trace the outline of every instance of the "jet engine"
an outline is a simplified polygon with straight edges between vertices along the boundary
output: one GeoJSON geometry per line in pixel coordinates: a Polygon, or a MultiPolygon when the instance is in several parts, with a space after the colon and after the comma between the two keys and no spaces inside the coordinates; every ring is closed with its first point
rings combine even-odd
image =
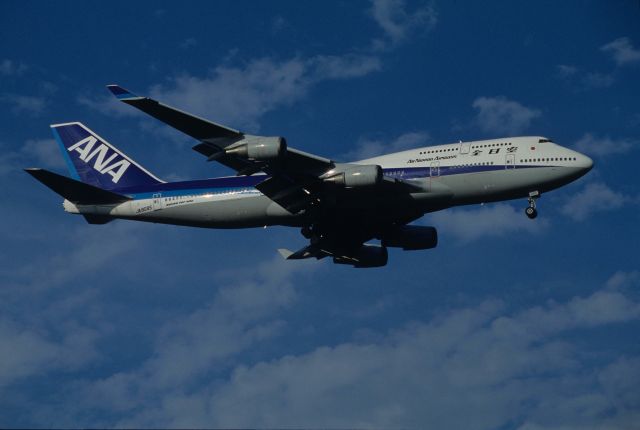
{"type": "Polygon", "coordinates": [[[365,268],[386,266],[388,259],[388,253],[386,247],[382,246],[364,244],[357,250],[354,253],[344,257],[334,257],[333,262],[337,264],[345,264],[352,265],[357,268],[365,268]]]}
{"type": "Polygon", "coordinates": [[[252,138],[247,138],[229,147],[224,152],[229,155],[234,155],[248,159],[259,161],[266,161],[275,159],[280,157],[286,152],[287,148],[286,140],[281,137],[250,137],[252,138]]]}
{"type": "Polygon", "coordinates": [[[382,236],[382,245],[384,246],[401,248],[404,250],[420,250],[433,248],[437,246],[437,231],[434,227],[405,225],[388,231],[382,236]]]}
{"type": "Polygon", "coordinates": [[[348,188],[359,188],[375,186],[381,183],[383,179],[383,174],[381,166],[377,165],[356,165],[345,167],[343,170],[335,172],[335,171],[330,172],[323,177],[324,182],[333,184],[348,188]]]}

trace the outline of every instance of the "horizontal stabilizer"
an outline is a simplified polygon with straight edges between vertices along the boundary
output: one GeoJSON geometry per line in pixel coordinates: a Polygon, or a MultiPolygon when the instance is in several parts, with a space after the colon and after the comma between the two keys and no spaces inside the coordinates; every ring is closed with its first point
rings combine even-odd
{"type": "Polygon", "coordinates": [[[288,260],[294,260],[312,258],[320,259],[332,254],[324,250],[314,244],[311,244],[295,252],[293,252],[287,249],[278,249],[278,251],[282,257],[288,260]]]}
{"type": "Polygon", "coordinates": [[[29,174],[49,188],[66,199],[77,204],[117,204],[131,199],[128,197],[87,184],[40,168],[30,168],[24,170],[29,174]]]}
{"type": "Polygon", "coordinates": [[[281,248],[277,250],[284,259],[289,259],[290,256],[294,254],[293,252],[287,249],[281,248]]]}

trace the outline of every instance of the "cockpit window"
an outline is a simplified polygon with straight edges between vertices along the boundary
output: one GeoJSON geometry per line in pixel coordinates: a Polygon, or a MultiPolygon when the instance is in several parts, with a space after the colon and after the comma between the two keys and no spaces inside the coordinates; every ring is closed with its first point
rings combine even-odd
{"type": "Polygon", "coordinates": [[[553,143],[553,141],[549,139],[543,138],[541,139],[539,139],[539,143],[553,143]]]}

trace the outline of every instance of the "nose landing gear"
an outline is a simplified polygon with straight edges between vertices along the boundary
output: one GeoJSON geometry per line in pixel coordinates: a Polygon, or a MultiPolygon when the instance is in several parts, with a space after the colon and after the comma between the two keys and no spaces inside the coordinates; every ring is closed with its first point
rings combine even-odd
{"type": "Polygon", "coordinates": [[[525,213],[529,219],[534,219],[537,217],[536,200],[540,197],[540,193],[538,191],[534,191],[529,193],[528,201],[529,205],[525,210],[525,213]]]}

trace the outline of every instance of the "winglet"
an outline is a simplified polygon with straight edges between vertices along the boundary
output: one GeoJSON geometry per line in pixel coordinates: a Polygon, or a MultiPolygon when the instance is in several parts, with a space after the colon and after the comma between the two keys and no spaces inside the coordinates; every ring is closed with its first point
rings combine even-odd
{"type": "Polygon", "coordinates": [[[293,252],[287,249],[282,248],[280,249],[277,250],[284,259],[289,259],[290,256],[294,254],[293,252]]]}
{"type": "Polygon", "coordinates": [[[143,97],[138,96],[125,89],[120,86],[115,84],[110,84],[112,85],[107,85],[107,87],[115,97],[121,100],[138,99],[142,99],[143,97]]]}

